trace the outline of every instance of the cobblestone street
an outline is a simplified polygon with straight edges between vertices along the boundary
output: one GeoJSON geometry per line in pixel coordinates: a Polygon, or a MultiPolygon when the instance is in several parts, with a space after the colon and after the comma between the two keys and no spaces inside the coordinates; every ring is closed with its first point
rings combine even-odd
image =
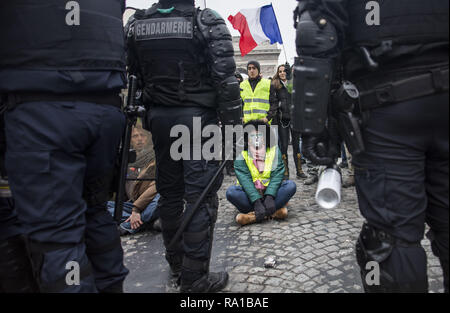
{"type": "MultiPolygon", "coordinates": [[[[291,178],[297,183],[297,192],[289,204],[289,218],[284,221],[272,221],[241,227],[234,221],[237,211],[225,198],[226,188],[235,182],[235,178],[226,176],[219,194],[220,204],[211,264],[211,270],[227,270],[230,275],[230,281],[224,292],[273,293],[356,293],[363,292],[354,251],[354,246],[363,222],[359,213],[355,188],[343,189],[343,198],[340,206],[332,210],[321,209],[314,201],[314,195],[317,184],[310,186],[304,186],[302,180],[295,179],[295,172],[290,155],[291,178]],[[264,268],[265,257],[275,255],[277,262],[273,269],[264,268]]],[[[164,252],[161,234],[156,232],[145,232],[132,236],[122,237],[126,263],[130,273],[125,283],[125,292],[178,292],[168,278],[168,266],[164,258],[164,252]]],[[[424,238],[423,243],[428,255],[428,269],[430,292],[443,292],[442,281],[442,273],[438,260],[431,252],[429,241],[424,238]]],[[[344,176],[349,173],[344,169],[344,176]]]]}

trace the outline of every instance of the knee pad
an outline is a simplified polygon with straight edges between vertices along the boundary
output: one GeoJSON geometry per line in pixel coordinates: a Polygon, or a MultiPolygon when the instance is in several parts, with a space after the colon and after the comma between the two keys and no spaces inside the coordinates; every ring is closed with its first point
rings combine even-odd
{"type": "Polygon", "coordinates": [[[406,248],[415,248],[420,247],[420,242],[416,243],[409,243],[393,236],[381,230],[375,228],[365,223],[363,226],[361,233],[356,244],[356,255],[358,264],[360,268],[362,282],[366,292],[427,292],[428,288],[428,282],[419,280],[407,283],[402,283],[396,282],[392,275],[385,268],[384,263],[391,255],[395,246],[400,246],[406,248]],[[378,275],[378,278],[371,275],[378,275]]]}
{"type": "Polygon", "coordinates": [[[86,255],[80,254],[79,248],[79,244],[51,243],[46,243],[29,241],[29,245],[31,254],[31,259],[34,273],[40,292],[47,293],[56,293],[61,292],[69,288],[73,288],[72,292],[97,292],[95,284],[91,265],[86,255]],[[71,267],[67,267],[71,261],[78,264],[78,276],[79,284],[71,285],[67,284],[67,275],[71,267]],[[66,267],[61,267],[62,263],[64,258],[67,262],[66,267]]]}

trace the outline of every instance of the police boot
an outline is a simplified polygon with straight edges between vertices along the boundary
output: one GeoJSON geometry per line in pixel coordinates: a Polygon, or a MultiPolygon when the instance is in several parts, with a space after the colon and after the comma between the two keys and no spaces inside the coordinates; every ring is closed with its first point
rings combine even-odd
{"type": "Polygon", "coordinates": [[[297,178],[302,179],[306,179],[307,177],[307,175],[303,172],[302,165],[302,157],[300,153],[298,153],[295,159],[296,161],[296,165],[297,175],[296,173],[297,178]]]}
{"type": "Polygon", "coordinates": [[[172,277],[177,279],[180,277],[182,269],[182,259],[183,257],[181,253],[173,253],[166,251],[166,253],[165,257],[167,261],[169,264],[170,269],[170,273],[172,277]]]}
{"type": "Polygon", "coordinates": [[[283,154],[282,157],[283,162],[285,167],[284,178],[282,179],[287,180],[289,179],[289,172],[288,159],[286,154],[283,154]]]}
{"type": "Polygon", "coordinates": [[[318,183],[318,176],[315,174],[310,175],[304,182],[304,185],[312,185],[316,183],[317,181],[318,183]]]}
{"type": "Polygon", "coordinates": [[[242,226],[250,224],[256,223],[256,217],[255,212],[251,212],[247,214],[245,214],[241,213],[236,216],[236,222],[242,226]]]}
{"type": "Polygon", "coordinates": [[[355,183],[354,170],[353,166],[350,166],[349,169],[349,176],[344,179],[343,180],[342,187],[345,188],[349,188],[355,186],[355,183]]]}
{"type": "Polygon", "coordinates": [[[180,292],[184,293],[214,293],[220,291],[225,288],[228,282],[229,276],[227,272],[220,272],[216,273],[209,273],[203,276],[199,279],[191,283],[186,284],[182,281],[180,292]]]}
{"type": "Polygon", "coordinates": [[[116,293],[123,293],[123,281],[122,281],[115,284],[109,286],[103,289],[99,290],[99,293],[111,294],[116,293]]]}
{"type": "Polygon", "coordinates": [[[355,179],[353,174],[350,174],[349,176],[343,179],[342,187],[345,188],[349,188],[355,186],[355,179]]]}
{"type": "Polygon", "coordinates": [[[38,286],[33,274],[32,266],[26,246],[24,236],[18,235],[0,242],[0,288],[3,292],[12,293],[35,293],[39,292],[38,286]]]}
{"type": "Polygon", "coordinates": [[[227,286],[229,276],[227,272],[210,273],[209,270],[214,233],[214,229],[217,217],[218,201],[217,195],[214,196],[206,201],[205,206],[210,218],[209,232],[202,231],[195,233],[184,233],[184,245],[191,248],[195,247],[204,240],[208,240],[209,242],[208,249],[206,255],[206,260],[194,260],[184,255],[183,262],[181,278],[181,286],[180,291],[184,293],[211,293],[218,292],[227,286]]]}
{"type": "Polygon", "coordinates": [[[177,221],[166,221],[161,218],[161,223],[162,233],[164,244],[166,248],[166,252],[165,257],[169,265],[170,269],[170,273],[173,278],[179,278],[182,270],[182,261],[184,253],[183,250],[181,239],[170,249],[167,249],[173,238],[177,230],[181,223],[181,220],[177,221]]]}

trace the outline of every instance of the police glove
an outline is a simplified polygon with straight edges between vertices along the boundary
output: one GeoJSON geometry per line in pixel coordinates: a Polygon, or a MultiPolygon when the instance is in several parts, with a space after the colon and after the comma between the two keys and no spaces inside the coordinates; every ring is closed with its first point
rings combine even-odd
{"type": "Polygon", "coordinates": [[[286,75],[286,79],[289,80],[291,80],[292,76],[292,69],[289,63],[290,62],[286,62],[284,66],[285,66],[286,75]]]}
{"type": "Polygon", "coordinates": [[[270,195],[265,196],[264,205],[266,209],[266,216],[270,217],[271,216],[276,212],[276,208],[275,201],[274,197],[270,195]]]}
{"type": "Polygon", "coordinates": [[[256,222],[262,222],[264,219],[266,215],[266,210],[263,203],[261,199],[259,199],[254,202],[254,208],[256,220],[256,222]]]}
{"type": "Polygon", "coordinates": [[[339,157],[340,147],[341,142],[337,127],[337,120],[330,116],[327,127],[321,134],[317,135],[302,135],[303,147],[302,151],[305,157],[310,160],[313,164],[318,165],[322,165],[329,166],[335,164],[335,159],[339,157]]]}

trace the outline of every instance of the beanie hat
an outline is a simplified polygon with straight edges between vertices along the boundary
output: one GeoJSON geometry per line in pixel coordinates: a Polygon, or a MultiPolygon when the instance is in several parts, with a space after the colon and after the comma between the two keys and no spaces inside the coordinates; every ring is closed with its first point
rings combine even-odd
{"type": "Polygon", "coordinates": [[[251,60],[253,61],[249,61],[247,65],[247,70],[249,65],[254,65],[258,70],[260,74],[261,72],[261,67],[259,62],[257,61],[251,60]]]}

